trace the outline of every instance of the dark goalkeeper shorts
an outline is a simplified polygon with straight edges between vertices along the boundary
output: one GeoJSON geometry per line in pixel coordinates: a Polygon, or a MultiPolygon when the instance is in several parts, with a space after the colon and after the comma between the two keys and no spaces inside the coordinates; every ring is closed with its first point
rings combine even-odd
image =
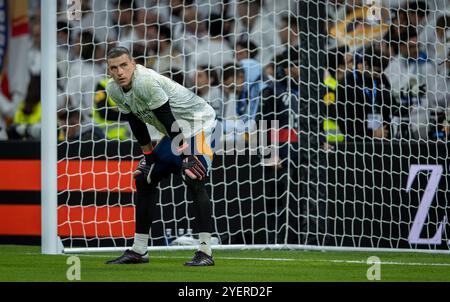
{"type": "MultiPolygon", "coordinates": [[[[169,137],[165,136],[155,147],[153,151],[156,159],[153,169],[153,173],[161,175],[165,177],[172,173],[176,174],[181,172],[182,160],[181,156],[172,152],[172,141],[169,137]]],[[[198,158],[206,168],[208,174],[211,169],[213,157],[214,143],[211,138],[212,136],[210,132],[206,131],[203,131],[190,138],[190,154],[196,155],[198,158]]]]}

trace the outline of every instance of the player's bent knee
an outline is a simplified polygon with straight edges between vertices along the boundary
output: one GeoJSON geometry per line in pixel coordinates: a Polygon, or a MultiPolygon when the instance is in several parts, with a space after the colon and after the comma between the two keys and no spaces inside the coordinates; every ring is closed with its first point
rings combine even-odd
{"type": "Polygon", "coordinates": [[[144,190],[148,188],[149,186],[149,184],[147,182],[146,176],[142,174],[140,174],[135,177],[136,190],[144,190]]]}

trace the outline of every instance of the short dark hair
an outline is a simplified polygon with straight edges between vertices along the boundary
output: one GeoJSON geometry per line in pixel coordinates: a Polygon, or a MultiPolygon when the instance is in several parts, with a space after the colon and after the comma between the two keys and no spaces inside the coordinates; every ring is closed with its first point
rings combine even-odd
{"type": "Polygon", "coordinates": [[[94,39],[94,36],[92,32],[88,31],[83,31],[85,32],[80,33],[80,34],[81,56],[83,60],[92,60],[94,57],[96,42],[94,39]]]}
{"type": "Polygon", "coordinates": [[[418,34],[416,29],[414,26],[410,25],[400,33],[400,35],[399,39],[401,43],[406,43],[412,38],[414,38],[418,36],[418,34]]]}
{"type": "Polygon", "coordinates": [[[450,15],[444,15],[440,17],[439,18],[436,23],[436,28],[443,29],[445,30],[446,29],[449,27],[450,27],[450,15]]]}
{"type": "Polygon", "coordinates": [[[209,79],[212,79],[212,86],[217,86],[219,82],[219,80],[217,72],[214,68],[214,67],[207,65],[200,65],[196,68],[199,70],[206,73],[209,79]]]}
{"type": "Polygon", "coordinates": [[[275,56],[271,63],[272,64],[275,66],[283,68],[288,68],[290,67],[288,58],[287,57],[287,53],[286,51],[281,54],[275,56]]]}
{"type": "Polygon", "coordinates": [[[132,59],[132,57],[130,51],[125,47],[121,46],[117,46],[110,49],[107,54],[107,60],[111,59],[112,58],[116,58],[121,56],[125,54],[126,55],[131,59],[132,59]]]}
{"type": "Polygon", "coordinates": [[[164,40],[170,42],[171,42],[172,34],[171,28],[169,26],[165,25],[157,25],[159,32],[160,40],[164,40]]]}
{"type": "Polygon", "coordinates": [[[367,49],[362,56],[362,59],[369,70],[374,70],[374,68],[378,68],[380,70],[384,70],[387,66],[389,63],[389,59],[383,56],[380,50],[372,47],[368,49],[367,49]]]}
{"type": "Polygon", "coordinates": [[[222,35],[223,35],[223,22],[224,22],[221,16],[217,14],[211,14],[211,15],[206,24],[208,28],[209,34],[212,37],[216,37],[222,35]]]}
{"type": "Polygon", "coordinates": [[[281,19],[282,21],[283,22],[288,25],[297,27],[298,29],[299,25],[299,21],[298,17],[291,13],[292,14],[287,14],[283,15],[281,19]]]}
{"type": "Polygon", "coordinates": [[[146,50],[144,45],[138,43],[134,43],[132,46],[132,56],[136,62],[138,64],[146,66],[146,50]]]}
{"type": "Polygon", "coordinates": [[[244,73],[244,72],[243,68],[239,65],[235,65],[235,63],[229,63],[223,66],[222,80],[225,81],[231,77],[233,77],[233,79],[235,79],[239,73],[244,73]]]}
{"type": "Polygon", "coordinates": [[[59,32],[63,32],[67,34],[69,34],[69,32],[71,28],[70,24],[66,22],[60,21],[58,21],[57,24],[57,31],[59,32]]]}
{"type": "Polygon", "coordinates": [[[134,0],[117,0],[116,3],[116,4],[121,10],[130,9],[135,10],[137,7],[134,0]]]}
{"type": "Polygon", "coordinates": [[[416,12],[416,13],[419,17],[423,17],[427,15],[428,15],[429,12],[428,7],[426,1],[419,1],[415,0],[413,1],[405,2],[404,7],[408,13],[412,12],[416,12]]]}
{"type": "Polygon", "coordinates": [[[244,4],[251,5],[255,4],[259,6],[260,7],[262,7],[263,1],[261,0],[239,0],[238,3],[239,4],[244,4]]]}
{"type": "Polygon", "coordinates": [[[184,74],[182,71],[177,68],[172,68],[169,70],[167,70],[160,74],[166,77],[171,79],[177,83],[181,85],[185,85],[184,80],[185,82],[184,74]]]}
{"type": "Polygon", "coordinates": [[[240,39],[236,44],[236,45],[241,47],[242,49],[247,50],[249,54],[252,59],[256,57],[258,54],[258,48],[255,43],[250,40],[246,39],[240,39]]]}

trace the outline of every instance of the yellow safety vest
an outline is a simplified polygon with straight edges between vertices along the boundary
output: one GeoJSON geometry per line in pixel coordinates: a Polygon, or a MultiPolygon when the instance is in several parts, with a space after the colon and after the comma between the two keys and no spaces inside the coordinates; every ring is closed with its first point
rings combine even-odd
{"type": "Polygon", "coordinates": [[[323,123],[323,129],[325,133],[327,142],[331,143],[342,142],[344,141],[345,137],[340,130],[339,127],[335,121],[331,119],[325,119],[323,123]]]}
{"type": "MultiPolygon", "coordinates": [[[[95,99],[93,111],[93,118],[96,123],[105,130],[105,134],[107,139],[114,139],[125,140],[129,138],[128,131],[127,127],[123,125],[116,121],[109,121],[105,119],[98,113],[97,109],[97,103],[102,100],[106,99],[106,91],[104,90],[109,80],[105,79],[99,82],[99,83],[103,90],[97,90],[94,97],[95,99]]],[[[109,97],[107,99],[107,104],[108,108],[116,107],[116,103],[109,97]]]]}
{"type": "Polygon", "coordinates": [[[337,81],[333,76],[329,75],[324,79],[324,84],[329,88],[334,91],[336,90],[338,84],[337,81]]]}
{"type": "MultiPolygon", "coordinates": [[[[323,129],[325,133],[327,142],[332,143],[343,142],[345,138],[344,134],[340,130],[338,124],[334,120],[330,118],[326,118],[323,123],[323,129]]],[[[323,98],[325,105],[328,106],[335,103],[335,92],[338,84],[336,79],[329,74],[324,80],[324,84],[331,90],[327,92],[323,98]]]]}
{"type": "Polygon", "coordinates": [[[41,115],[42,113],[41,102],[37,103],[33,108],[33,111],[29,114],[25,114],[23,111],[26,102],[22,102],[19,107],[14,116],[14,121],[12,121],[16,124],[36,124],[41,122],[41,115]]]}

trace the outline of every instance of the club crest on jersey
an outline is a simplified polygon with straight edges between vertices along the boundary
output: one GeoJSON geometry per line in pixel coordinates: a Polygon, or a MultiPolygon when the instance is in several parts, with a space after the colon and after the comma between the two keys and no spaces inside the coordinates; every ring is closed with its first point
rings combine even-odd
{"type": "Polygon", "coordinates": [[[151,109],[146,108],[146,109],[139,110],[134,113],[141,119],[141,120],[146,121],[150,123],[152,123],[154,119],[154,116],[151,109]]]}

